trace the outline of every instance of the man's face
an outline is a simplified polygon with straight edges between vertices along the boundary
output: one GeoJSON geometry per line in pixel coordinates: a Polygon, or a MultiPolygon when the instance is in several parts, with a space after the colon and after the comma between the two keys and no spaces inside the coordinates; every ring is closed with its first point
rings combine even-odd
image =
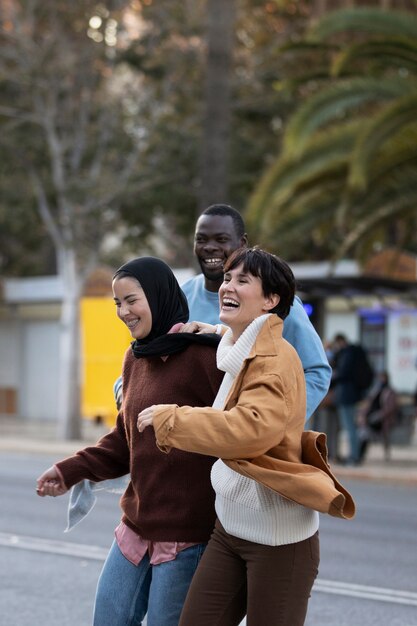
{"type": "Polygon", "coordinates": [[[227,258],[238,248],[247,245],[247,240],[246,235],[239,237],[236,232],[233,220],[231,216],[211,215],[203,215],[197,220],[194,243],[194,251],[202,271],[206,279],[213,281],[223,280],[223,265],[227,258]]]}

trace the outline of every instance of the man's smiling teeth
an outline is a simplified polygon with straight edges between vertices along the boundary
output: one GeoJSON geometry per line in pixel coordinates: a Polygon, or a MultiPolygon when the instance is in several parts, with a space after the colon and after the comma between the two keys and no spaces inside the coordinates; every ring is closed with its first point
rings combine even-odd
{"type": "Polygon", "coordinates": [[[208,265],[215,265],[222,264],[223,260],[224,259],[218,258],[206,258],[208,259],[204,259],[204,263],[205,263],[208,265]]]}
{"type": "Polygon", "coordinates": [[[236,301],[230,298],[224,298],[223,301],[223,306],[229,306],[234,308],[239,307],[239,303],[236,301]]]}

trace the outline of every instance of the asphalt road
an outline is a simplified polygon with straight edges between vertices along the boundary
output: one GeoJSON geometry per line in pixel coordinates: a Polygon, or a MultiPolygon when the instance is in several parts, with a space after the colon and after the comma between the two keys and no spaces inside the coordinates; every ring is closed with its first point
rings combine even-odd
{"type": "MultiPolygon", "coordinates": [[[[3,453],[0,459],[0,626],[89,626],[96,584],[106,552],[113,538],[113,530],[119,519],[118,496],[104,493],[89,516],[69,533],[63,533],[66,523],[67,495],[60,498],[39,498],[35,492],[35,478],[52,463],[52,458],[3,453]]],[[[320,572],[310,603],[306,626],[417,626],[417,487],[352,480],[343,482],[356,498],[358,512],[355,520],[347,522],[325,516],[321,516],[321,559],[320,572]]]]}

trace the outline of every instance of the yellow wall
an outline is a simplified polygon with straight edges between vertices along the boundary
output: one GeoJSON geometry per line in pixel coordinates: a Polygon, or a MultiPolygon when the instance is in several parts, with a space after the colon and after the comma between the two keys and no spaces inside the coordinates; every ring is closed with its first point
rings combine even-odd
{"type": "Polygon", "coordinates": [[[82,413],[85,418],[93,419],[99,416],[109,425],[113,425],[117,414],[113,392],[113,384],[121,373],[124,354],[132,339],[127,327],[118,319],[114,302],[111,297],[84,297],[81,303],[82,376],[82,413]]]}

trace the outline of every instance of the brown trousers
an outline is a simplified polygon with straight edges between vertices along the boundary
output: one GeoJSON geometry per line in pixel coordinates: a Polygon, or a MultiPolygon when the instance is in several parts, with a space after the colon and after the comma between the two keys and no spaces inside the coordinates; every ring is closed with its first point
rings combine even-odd
{"type": "Polygon", "coordinates": [[[193,578],[181,616],[180,626],[238,626],[245,615],[247,615],[247,626],[303,626],[312,587],[318,572],[319,558],[319,541],[318,532],[309,539],[292,544],[279,546],[267,546],[240,539],[228,534],[217,520],[215,529],[193,578]]]}

